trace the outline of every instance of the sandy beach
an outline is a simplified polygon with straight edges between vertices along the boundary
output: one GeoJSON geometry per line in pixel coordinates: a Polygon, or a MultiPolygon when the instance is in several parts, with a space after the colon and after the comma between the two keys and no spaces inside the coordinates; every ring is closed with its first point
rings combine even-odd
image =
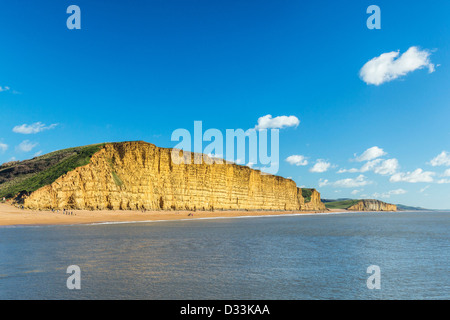
{"type": "MultiPolygon", "coordinates": [[[[74,210],[72,215],[62,213],[61,211],[58,213],[50,211],[40,211],[24,209],[20,209],[8,204],[2,203],[0,206],[0,226],[23,225],[56,225],[83,224],[107,222],[127,222],[146,221],[169,220],[188,220],[204,218],[232,217],[253,216],[285,215],[294,214],[309,214],[317,212],[305,211],[211,211],[198,211],[194,212],[186,211],[149,211],[143,212],[139,211],[101,210],[96,211],[80,210],[74,210]]],[[[342,212],[346,210],[332,210],[329,212],[342,212]]]]}

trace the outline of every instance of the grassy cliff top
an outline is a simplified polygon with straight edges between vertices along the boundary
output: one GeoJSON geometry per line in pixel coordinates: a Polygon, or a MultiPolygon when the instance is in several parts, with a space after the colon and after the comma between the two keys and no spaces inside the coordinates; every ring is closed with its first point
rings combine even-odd
{"type": "Polygon", "coordinates": [[[324,202],[326,208],[331,209],[346,209],[352,206],[362,200],[359,200],[350,199],[348,200],[332,201],[328,202],[324,202]]]}
{"type": "Polygon", "coordinates": [[[11,162],[5,163],[0,166],[0,198],[11,198],[22,192],[32,192],[46,185],[53,183],[57,178],[78,167],[88,164],[93,154],[99,151],[105,144],[91,145],[60,150],[28,160],[11,162]]]}

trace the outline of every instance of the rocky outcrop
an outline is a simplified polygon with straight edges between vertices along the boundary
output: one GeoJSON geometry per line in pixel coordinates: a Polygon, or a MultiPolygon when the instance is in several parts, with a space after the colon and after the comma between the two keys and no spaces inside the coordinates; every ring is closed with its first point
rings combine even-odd
{"type": "MultiPolygon", "coordinates": [[[[304,199],[301,205],[302,209],[302,210],[309,211],[325,211],[327,210],[324,203],[321,202],[320,193],[314,189],[310,189],[311,191],[310,201],[308,202],[307,203],[304,199]]],[[[299,190],[301,191],[300,187],[299,190]]]]}
{"type": "MultiPolygon", "coordinates": [[[[102,149],[93,155],[89,164],[75,169],[60,177],[51,184],[36,190],[24,199],[24,207],[36,209],[61,209],[66,208],[95,210],[99,209],[132,210],[140,209],[153,210],[292,210],[298,211],[311,210],[326,210],[320,199],[320,195],[315,189],[312,193],[310,201],[306,203],[301,191],[292,180],[266,174],[248,167],[229,163],[218,164],[218,163],[209,164],[202,160],[200,164],[175,164],[171,159],[171,149],[161,148],[145,142],[107,143],[102,149]]],[[[191,159],[198,155],[190,154],[191,159]]]]}
{"type": "Polygon", "coordinates": [[[366,200],[361,200],[347,209],[347,210],[354,211],[397,211],[397,206],[393,204],[386,203],[378,200],[368,199],[364,199],[366,200]]]}

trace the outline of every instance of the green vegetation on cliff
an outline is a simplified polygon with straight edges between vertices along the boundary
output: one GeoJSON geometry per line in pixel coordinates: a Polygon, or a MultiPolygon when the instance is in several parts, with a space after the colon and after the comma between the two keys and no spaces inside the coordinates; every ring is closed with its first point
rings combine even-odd
{"type": "Polygon", "coordinates": [[[311,200],[312,193],[313,189],[303,188],[302,189],[302,195],[305,201],[305,203],[309,203],[311,200]]]}
{"type": "Polygon", "coordinates": [[[356,200],[350,199],[352,200],[348,200],[332,201],[328,202],[324,201],[326,208],[331,209],[346,209],[354,205],[360,201],[361,200],[356,200]]]}
{"type": "Polygon", "coordinates": [[[6,163],[0,166],[0,198],[11,198],[22,192],[32,192],[46,185],[53,183],[57,178],[78,167],[88,164],[93,154],[99,151],[105,144],[98,144],[61,150],[57,151],[25,161],[18,161],[6,163]]]}

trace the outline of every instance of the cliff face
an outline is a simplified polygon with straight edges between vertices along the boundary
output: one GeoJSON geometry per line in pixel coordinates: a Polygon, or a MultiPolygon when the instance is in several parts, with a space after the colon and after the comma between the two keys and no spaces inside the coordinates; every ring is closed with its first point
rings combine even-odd
{"type": "MultiPolygon", "coordinates": [[[[309,211],[325,211],[327,210],[324,204],[324,203],[321,202],[320,193],[318,192],[314,189],[312,189],[311,199],[310,202],[306,202],[306,204],[304,200],[301,206],[302,210],[309,211]]],[[[301,190],[299,187],[299,191],[301,192],[301,190]]]]}
{"type": "Polygon", "coordinates": [[[397,206],[393,204],[389,204],[378,200],[372,200],[368,199],[370,200],[362,200],[347,209],[347,210],[354,211],[397,211],[397,206]]]}
{"type": "Polygon", "coordinates": [[[171,149],[159,148],[151,144],[142,142],[108,143],[98,152],[93,155],[89,164],[69,172],[51,184],[37,190],[24,199],[24,207],[36,209],[61,209],[65,208],[98,210],[103,209],[192,210],[211,210],[215,209],[234,210],[326,210],[320,199],[320,194],[314,190],[311,201],[305,204],[301,189],[297,188],[294,181],[277,176],[263,174],[259,171],[229,163],[223,164],[193,164],[174,164],[171,160],[171,149]]]}

